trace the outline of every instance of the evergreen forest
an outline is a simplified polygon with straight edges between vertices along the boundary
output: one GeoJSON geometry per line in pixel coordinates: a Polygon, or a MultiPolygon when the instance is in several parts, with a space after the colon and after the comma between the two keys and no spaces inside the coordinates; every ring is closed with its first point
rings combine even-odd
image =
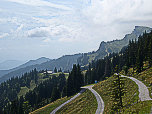
{"type": "MultiPolygon", "coordinates": [[[[82,73],[81,66],[78,64],[74,64],[72,69],[69,73],[69,75],[67,79],[66,80],[65,75],[60,68],[60,72],[59,76],[54,76],[50,77],[47,73],[47,69],[44,71],[46,72],[45,77],[47,80],[40,82],[38,82],[38,74],[42,72],[43,71],[38,71],[34,69],[29,72],[27,72],[21,76],[19,76],[13,77],[8,80],[7,80],[0,84],[0,114],[27,114],[56,100],[62,97],[66,96],[70,96],[80,91],[80,87],[85,85],[92,84],[96,81],[94,80],[100,81],[104,80],[111,76],[115,72],[115,68],[116,66],[119,73],[122,69],[127,73],[127,70],[132,67],[134,71],[135,70],[139,73],[146,69],[144,69],[143,65],[144,60],[149,62],[149,67],[152,67],[152,30],[150,33],[146,33],[146,31],[142,34],[144,35],[139,35],[138,39],[133,40],[129,40],[129,44],[118,52],[116,53],[117,52],[110,53],[102,59],[99,59],[95,61],[94,60],[87,66],[87,70],[82,73]],[[28,89],[30,86],[31,81],[35,81],[36,87],[32,90],[28,91],[25,95],[19,96],[18,95],[21,89],[21,87],[25,87],[25,85],[28,89]]],[[[55,72],[57,72],[57,70],[55,67],[55,72]]]]}

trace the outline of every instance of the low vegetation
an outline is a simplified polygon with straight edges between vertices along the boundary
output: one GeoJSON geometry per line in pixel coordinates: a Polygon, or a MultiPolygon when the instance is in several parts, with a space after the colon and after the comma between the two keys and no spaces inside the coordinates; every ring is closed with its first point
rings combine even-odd
{"type": "Polygon", "coordinates": [[[84,114],[94,114],[96,111],[98,105],[96,99],[96,98],[92,92],[90,90],[86,89],[86,91],[76,98],[69,103],[62,107],[61,109],[56,112],[56,114],[62,114],[60,113],[65,114],[77,114],[75,113],[84,114]]]}
{"type": "MultiPolygon", "coordinates": [[[[34,111],[28,114],[50,114],[53,110],[59,106],[73,97],[75,96],[71,96],[69,97],[65,97],[57,100],[45,106],[34,111]]],[[[47,102],[46,99],[45,102],[47,102]]]]}
{"type": "MultiPolygon", "coordinates": [[[[142,63],[144,64],[143,67],[144,71],[140,73],[136,73],[136,68],[134,71],[133,68],[128,69],[128,71],[126,75],[129,76],[131,76],[139,80],[144,83],[147,87],[149,91],[149,95],[152,99],[152,94],[151,96],[152,90],[152,66],[150,69],[149,66],[149,62],[147,61],[142,63]]],[[[122,71],[121,74],[125,75],[124,71],[122,71]]]]}
{"type": "MultiPolygon", "coordinates": [[[[96,111],[98,105],[96,99],[96,98],[92,92],[90,90],[86,89],[86,91],[76,98],[69,103],[65,105],[55,113],[58,114],[68,114],[66,113],[71,114],[77,113],[82,114],[94,114],[96,111]]],[[[76,93],[74,96],[66,97],[59,99],[55,101],[54,102],[47,105],[30,113],[31,114],[49,114],[56,108],[76,95],[76,93]]],[[[47,102],[46,100],[45,102],[47,102]]]]}
{"type": "MultiPolygon", "coordinates": [[[[125,84],[125,85],[127,92],[124,96],[123,98],[123,102],[124,108],[120,110],[120,113],[125,114],[132,113],[130,114],[134,113],[138,114],[149,113],[151,108],[151,102],[149,101],[143,101],[145,102],[139,101],[139,96],[138,87],[135,83],[135,82],[130,79],[126,78],[124,79],[126,79],[125,84]]],[[[99,93],[103,100],[105,104],[104,113],[105,114],[110,114],[112,110],[111,110],[113,102],[113,101],[109,100],[111,99],[110,94],[112,92],[108,91],[111,89],[111,85],[110,85],[111,83],[114,79],[114,77],[112,76],[106,80],[100,82],[93,87],[93,89],[94,89],[99,93]]]]}

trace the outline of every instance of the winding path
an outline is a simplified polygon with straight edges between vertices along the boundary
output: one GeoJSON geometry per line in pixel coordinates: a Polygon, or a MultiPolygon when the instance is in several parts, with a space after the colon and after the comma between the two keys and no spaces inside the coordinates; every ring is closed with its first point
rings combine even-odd
{"type": "Polygon", "coordinates": [[[152,100],[149,95],[149,91],[145,85],[145,84],[135,78],[121,75],[121,77],[124,77],[129,78],[134,81],[136,81],[134,82],[138,85],[139,91],[138,89],[139,93],[139,98],[141,101],[152,100]]]}
{"type": "Polygon", "coordinates": [[[89,85],[91,86],[81,87],[82,88],[88,88],[95,96],[97,100],[98,106],[98,107],[95,114],[102,114],[104,110],[104,103],[100,95],[93,89],[91,88],[95,85],[89,85]]]}
{"type": "Polygon", "coordinates": [[[95,85],[91,85],[89,86],[81,87],[82,89],[79,93],[72,98],[61,105],[52,111],[50,114],[55,114],[56,112],[57,111],[66,104],[68,103],[77,97],[81,94],[87,89],[89,89],[96,97],[98,103],[98,107],[95,114],[102,114],[104,110],[104,103],[100,95],[93,89],[91,88],[95,85]]]}
{"type": "Polygon", "coordinates": [[[50,114],[54,114],[62,107],[66,104],[68,103],[77,97],[85,91],[86,89],[85,88],[83,89],[76,95],[69,100],[64,103],[52,111],[50,114]]]}

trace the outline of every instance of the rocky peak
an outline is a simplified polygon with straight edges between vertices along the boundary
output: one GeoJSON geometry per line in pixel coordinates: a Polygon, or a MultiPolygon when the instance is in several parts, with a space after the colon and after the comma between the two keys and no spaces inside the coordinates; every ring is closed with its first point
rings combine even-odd
{"type": "Polygon", "coordinates": [[[106,48],[106,42],[103,41],[100,43],[99,50],[105,50],[106,48]]]}

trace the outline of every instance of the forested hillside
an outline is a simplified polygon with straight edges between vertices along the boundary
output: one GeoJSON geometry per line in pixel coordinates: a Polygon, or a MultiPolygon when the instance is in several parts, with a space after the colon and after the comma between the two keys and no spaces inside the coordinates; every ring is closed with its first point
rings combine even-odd
{"type": "Polygon", "coordinates": [[[146,30],[141,37],[141,35],[140,35],[137,40],[129,40],[129,44],[127,47],[120,49],[122,50],[118,53],[114,53],[110,54],[103,59],[100,59],[89,64],[89,68],[84,75],[82,73],[80,67],[80,65],[78,64],[73,65],[73,68],[69,74],[67,81],[66,82],[65,75],[61,73],[58,77],[54,76],[50,77],[47,73],[46,76],[47,80],[38,82],[38,77],[41,77],[36,69],[33,70],[28,73],[26,73],[20,77],[14,77],[10,79],[5,82],[1,83],[0,88],[0,98],[1,112],[3,111],[6,113],[11,113],[22,114],[23,112],[28,113],[49,103],[52,102],[61,97],[68,96],[70,96],[74,94],[79,91],[81,86],[88,84],[94,83],[95,80],[104,80],[109,77],[114,73],[114,69],[118,64],[118,70],[120,71],[123,69],[127,74],[127,69],[131,67],[139,73],[144,70],[143,63],[144,61],[148,61],[150,68],[152,65],[152,30],[150,33],[146,33],[146,30]],[[31,82],[35,82],[36,86],[34,89],[19,97],[17,95],[22,87],[29,87],[31,83],[31,82]]]}
{"type": "MultiPolygon", "coordinates": [[[[132,73],[135,72],[134,76],[148,68],[152,67],[152,30],[150,33],[146,33],[146,30],[141,37],[141,35],[140,35],[137,40],[129,40],[129,45],[126,47],[122,48],[120,52],[118,53],[114,53],[110,54],[103,59],[100,59],[96,61],[91,61],[93,62],[89,64],[89,67],[87,71],[83,71],[84,77],[84,85],[91,84],[96,80],[105,82],[104,80],[108,78],[110,82],[109,81],[108,86],[110,86],[112,85],[110,80],[111,80],[113,77],[114,81],[113,84],[116,84],[111,87],[111,89],[114,93],[115,91],[114,88],[116,89],[119,85],[115,83],[117,81],[121,81],[122,84],[123,79],[120,78],[120,80],[119,79],[119,76],[117,77],[112,76],[114,72],[119,72],[123,69],[126,75],[128,71],[132,66],[133,70],[132,73]],[[143,67],[145,60],[148,66],[147,67],[143,67]]],[[[124,84],[127,85],[127,88],[120,88],[123,89],[123,92],[119,97],[116,95],[121,93],[113,94],[107,99],[109,103],[110,102],[112,101],[109,101],[111,96],[113,95],[113,100],[115,100],[113,103],[116,105],[110,104],[111,109],[110,110],[111,112],[112,110],[118,112],[118,110],[122,109],[124,105],[125,104],[126,113],[128,110],[128,105],[130,108],[130,101],[129,104],[125,102],[126,103],[121,104],[123,103],[119,101],[120,97],[122,102],[122,100],[125,93],[125,91],[124,90],[127,89],[127,91],[131,91],[136,90],[137,92],[137,88],[135,85],[137,84],[131,83],[131,81],[126,79],[124,84]],[[130,90],[132,85],[134,85],[134,89],[132,90],[130,90]]],[[[137,107],[143,107],[143,106],[149,109],[149,102],[145,102],[141,104],[139,104],[140,102],[134,106],[137,108],[132,111],[133,112],[140,112],[139,111],[137,107]],[[148,106],[146,106],[146,103],[148,103],[148,106]]],[[[65,86],[63,90],[67,92],[66,96],[71,95],[76,92],[75,89],[70,88],[70,92],[68,89],[68,86],[65,86]]],[[[69,76],[68,80],[71,80],[68,82],[66,83],[74,88],[75,80],[74,76],[69,76]]],[[[110,90],[110,93],[107,92],[103,93],[104,97],[110,94],[111,92],[110,90]]],[[[134,96],[133,98],[132,96],[131,99],[135,100],[134,96]]],[[[109,111],[108,109],[104,109],[108,112],[109,111]]],[[[141,112],[147,109],[144,109],[140,111],[141,112]]],[[[136,98],[137,100],[138,95],[137,93],[136,98]]],[[[133,104],[137,101],[132,101],[133,103],[133,104]]],[[[107,85],[103,85],[106,87],[107,87],[107,85]]],[[[118,89],[116,92],[119,92],[118,89]]],[[[109,92],[109,88],[105,88],[108,89],[109,92]]],[[[107,105],[108,107],[109,109],[109,105],[107,105]]],[[[132,95],[134,94],[132,93],[131,93],[132,95]]],[[[126,99],[125,99],[126,101],[128,100],[126,99]]]]}

